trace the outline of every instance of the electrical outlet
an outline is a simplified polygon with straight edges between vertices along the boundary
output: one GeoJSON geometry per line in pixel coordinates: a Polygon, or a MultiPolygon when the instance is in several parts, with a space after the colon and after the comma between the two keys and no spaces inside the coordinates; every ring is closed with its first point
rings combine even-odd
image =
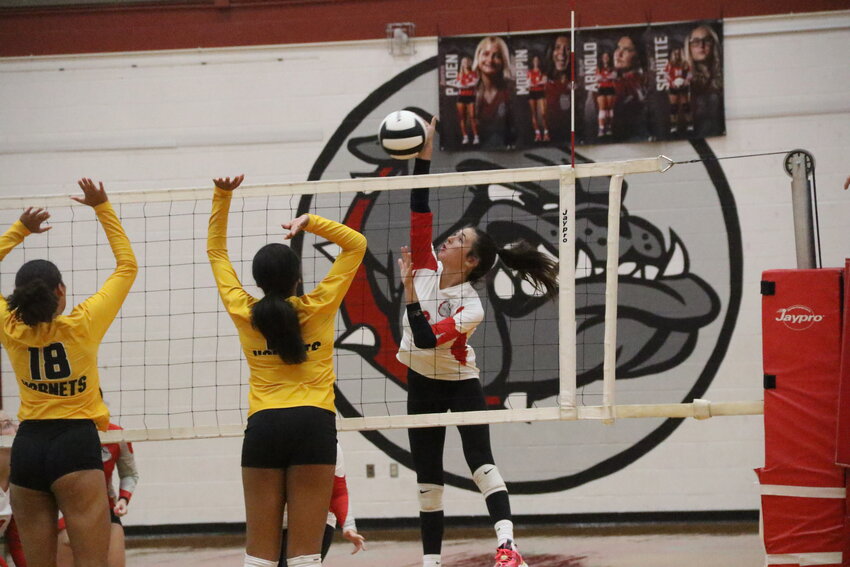
{"type": "Polygon", "coordinates": [[[389,476],[392,478],[397,478],[399,473],[398,470],[398,464],[396,463],[391,463],[389,467],[389,476]]]}
{"type": "Polygon", "coordinates": [[[367,464],[366,467],[366,477],[369,478],[374,478],[375,476],[375,468],[374,464],[367,464]]]}

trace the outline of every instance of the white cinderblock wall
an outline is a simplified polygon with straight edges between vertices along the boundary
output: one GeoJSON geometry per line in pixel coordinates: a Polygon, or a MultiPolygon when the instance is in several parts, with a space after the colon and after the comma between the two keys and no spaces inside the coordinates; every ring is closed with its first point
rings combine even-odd
{"type": "MultiPolygon", "coordinates": [[[[435,37],[416,41],[416,55],[393,59],[382,42],[129,54],[0,59],[0,195],[72,193],[81,175],[104,180],[110,190],[208,186],[212,177],[246,173],[251,183],[303,180],[329,137],[349,111],[385,81],[412,65],[436,54],[435,37]]],[[[717,156],[806,148],[816,156],[824,266],[838,266],[849,253],[850,194],[840,188],[850,169],[850,81],[844,54],[850,40],[850,12],[725,21],[727,136],[708,140],[717,156]]],[[[759,501],[753,469],[763,464],[761,417],[737,417],[685,422],[667,441],[622,471],[562,493],[512,498],[516,514],[567,514],[571,513],[757,509],[759,501]]],[[[706,398],[716,401],[762,399],[759,278],[763,269],[794,267],[789,179],[779,171],[780,156],[770,159],[725,160],[721,163],[734,193],[743,232],[744,295],[732,343],[706,398]]],[[[142,477],[126,523],[140,525],[244,521],[239,467],[240,439],[137,443],[136,451],[142,477]]],[[[339,436],[346,451],[349,484],[357,516],[367,518],[412,517],[417,514],[414,473],[400,466],[399,478],[389,478],[390,459],[358,434],[346,433],[339,436]],[[376,478],[366,479],[366,464],[375,464],[376,478]]],[[[483,499],[472,493],[448,487],[445,500],[447,515],[485,514],[483,499]]],[[[664,145],[647,144],[629,149],[608,148],[610,159],[665,153],[664,145]]],[[[2,377],[5,398],[16,391],[13,379],[2,377]]],[[[522,448],[499,447],[499,458],[509,458],[522,448]]],[[[546,466],[558,466],[559,455],[552,450],[546,466]]],[[[569,437],[573,424],[565,423],[564,434],[569,437]]]]}

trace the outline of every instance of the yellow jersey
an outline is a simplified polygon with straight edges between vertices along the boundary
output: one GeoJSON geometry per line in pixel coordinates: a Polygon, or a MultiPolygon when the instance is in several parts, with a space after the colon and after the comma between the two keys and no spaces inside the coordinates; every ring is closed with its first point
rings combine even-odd
{"type": "Polygon", "coordinates": [[[339,306],[358,270],[366,250],[366,238],[358,232],[344,225],[312,214],[305,230],[339,245],[342,250],[325,278],[308,294],[287,299],[297,311],[307,358],[303,363],[291,365],[284,363],[275,351],[269,350],[265,337],[252,326],[251,317],[252,307],[258,300],[244,290],[229,259],[226,243],[228,215],[233,192],[215,188],[208,233],[207,252],[222,301],[237,329],[241,345],[250,371],[249,416],[262,409],[314,406],[335,412],[333,387],[335,379],[333,361],[334,323],[339,306]]]}
{"type": "MultiPolygon", "coordinates": [[[[69,315],[59,315],[50,322],[29,326],[10,314],[5,298],[0,295],[0,342],[6,349],[18,382],[21,403],[18,415],[19,420],[91,419],[100,430],[107,430],[109,423],[109,412],[99,392],[99,378],[97,356],[100,342],[117,314],[134,281],[138,268],[130,243],[111,204],[107,201],[95,207],[95,212],[104,229],[116,260],[116,268],[98,292],[74,308],[69,315]]],[[[0,261],[31,232],[20,221],[16,221],[0,239],[0,261]]]]}

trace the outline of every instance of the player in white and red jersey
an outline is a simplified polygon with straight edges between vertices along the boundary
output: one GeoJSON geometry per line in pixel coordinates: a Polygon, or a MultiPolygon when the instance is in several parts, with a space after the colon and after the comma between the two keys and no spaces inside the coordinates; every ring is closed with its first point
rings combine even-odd
{"type": "Polygon", "coordinates": [[[676,48],[671,51],[669,61],[665,67],[668,83],[668,96],[670,104],[670,134],[677,134],[682,126],[684,131],[693,132],[693,125],[690,104],[690,68],[684,57],[682,48],[676,48]]]}
{"type": "Polygon", "coordinates": [[[598,109],[598,137],[609,136],[613,133],[611,126],[613,121],[615,100],[616,96],[616,86],[617,72],[614,68],[612,58],[610,52],[604,51],[600,55],[599,60],[599,64],[595,72],[597,80],[597,87],[596,98],[598,109]]]}
{"type": "MultiPolygon", "coordinates": [[[[139,476],[135,460],[132,444],[128,442],[102,444],[101,452],[110,510],[111,530],[108,557],[108,567],[124,567],[126,560],[124,531],[120,518],[128,513],[128,505],[138,482],[139,476]],[[118,473],[119,484],[117,493],[113,483],[112,476],[116,469],[118,473]]],[[[73,556],[64,523],[64,519],[59,519],[59,543],[57,557],[57,567],[73,567],[73,556]]],[[[117,424],[109,423],[108,430],[122,430],[117,424]]]]}
{"type": "Polygon", "coordinates": [[[529,94],[528,99],[530,110],[535,142],[546,142],[550,141],[549,131],[546,119],[547,104],[546,93],[546,86],[548,78],[541,68],[541,58],[535,54],[532,58],[531,68],[528,72],[529,88],[529,94]]]}
{"type": "MultiPolygon", "coordinates": [[[[10,483],[10,448],[0,448],[0,536],[5,542],[6,551],[11,555],[16,567],[27,567],[19,534],[14,519],[11,504],[9,487],[10,483]]],[[[0,435],[13,436],[17,430],[17,426],[6,412],[0,410],[0,435]]],[[[0,553],[0,567],[8,567],[4,556],[0,553]]]]}
{"type": "Polygon", "coordinates": [[[458,121],[462,137],[462,144],[466,145],[470,143],[479,144],[479,138],[476,120],[475,104],[476,96],[475,88],[478,83],[479,78],[477,73],[471,69],[471,61],[469,57],[461,57],[460,68],[457,79],[458,95],[456,106],[458,121]],[[472,133],[472,138],[470,139],[469,133],[470,129],[472,133]]]}
{"type": "MultiPolygon", "coordinates": [[[[473,348],[467,341],[484,318],[483,306],[472,284],[487,274],[498,260],[550,297],[557,291],[557,264],[524,240],[499,250],[491,236],[476,227],[468,226],[449,236],[436,253],[432,243],[433,217],[428,204],[428,189],[413,189],[411,193],[411,245],[402,247],[399,268],[405,292],[406,311],[398,360],[407,366],[408,414],[415,414],[487,410],[473,348]]],[[[441,549],[444,519],[442,501],[444,483],[443,458],[445,426],[408,429],[412,458],[417,475],[424,567],[438,567],[441,563],[441,549]]],[[[509,499],[505,483],[494,463],[488,425],[458,426],[462,440],[464,455],[475,483],[484,496],[497,537],[496,567],[528,567],[515,547],[509,499]]],[[[427,174],[430,169],[436,118],[429,127],[426,143],[415,162],[414,174],[427,174]]]]}
{"type": "MultiPolygon", "coordinates": [[[[321,560],[325,559],[332,543],[335,527],[341,524],[344,538],[350,541],[354,546],[353,554],[365,549],[365,537],[358,533],[354,516],[351,512],[351,508],[345,473],[344,457],[341,447],[337,442],[337,458],[331,502],[321,549],[321,560]]],[[[278,567],[286,567],[287,534],[288,516],[285,509],[283,521],[283,529],[281,541],[281,553],[278,567]]]]}

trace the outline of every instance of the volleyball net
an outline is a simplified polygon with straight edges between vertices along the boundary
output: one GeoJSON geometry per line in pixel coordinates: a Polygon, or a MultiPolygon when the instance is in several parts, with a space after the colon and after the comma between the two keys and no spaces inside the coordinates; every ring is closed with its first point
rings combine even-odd
{"type": "MultiPolygon", "coordinates": [[[[692,271],[686,244],[678,233],[624,207],[626,188],[657,184],[674,162],[661,156],[649,159],[480,171],[472,170],[412,177],[400,161],[398,171],[345,180],[243,186],[235,192],[230,213],[228,244],[230,258],[246,290],[259,297],[251,275],[252,256],[264,244],[282,239],[281,223],[308,211],[348,224],[368,236],[369,250],[336,319],[335,363],[339,430],[377,430],[442,425],[570,420],[610,420],[633,417],[698,417],[762,413],[761,402],[710,403],[697,397],[705,389],[682,383],[682,371],[701,378],[714,353],[698,345],[698,334],[721,323],[723,307],[709,280],[692,271]],[[478,288],[487,315],[472,337],[488,407],[488,411],[415,415],[406,414],[406,369],[396,360],[405,301],[396,265],[400,247],[409,241],[409,189],[430,186],[436,245],[461,226],[478,225],[504,247],[521,237],[559,260],[559,297],[552,302],[500,263],[478,288]]],[[[222,307],[205,252],[212,193],[212,188],[108,193],[139,259],[139,277],[103,341],[99,353],[101,385],[113,419],[124,431],[105,434],[105,440],[158,440],[242,435],[247,412],[248,372],[234,325],[222,307]]],[[[26,206],[48,207],[52,231],[30,236],[0,263],[0,290],[7,295],[14,287],[15,272],[25,260],[47,258],[61,269],[72,306],[96,292],[114,268],[114,258],[93,212],[64,196],[0,198],[0,225],[9,226],[26,206]]],[[[304,288],[309,291],[327,273],[339,248],[307,233],[291,242],[302,258],[304,288]]],[[[14,374],[4,351],[1,365],[3,408],[15,413],[19,402],[14,374]]],[[[678,194],[668,190],[663,214],[676,218],[678,194]]]]}

